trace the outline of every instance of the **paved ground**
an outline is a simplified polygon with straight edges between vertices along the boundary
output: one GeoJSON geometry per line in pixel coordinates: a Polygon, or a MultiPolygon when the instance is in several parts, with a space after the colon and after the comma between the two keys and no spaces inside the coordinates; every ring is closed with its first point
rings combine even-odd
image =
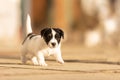
{"type": "Polygon", "coordinates": [[[48,67],[34,66],[29,61],[27,65],[22,65],[18,57],[18,52],[10,53],[4,53],[4,56],[1,52],[0,65],[0,80],[120,80],[120,62],[119,51],[118,49],[108,48],[110,49],[98,48],[88,48],[80,47],[71,46],[67,47],[63,47],[62,49],[63,53],[63,57],[65,61],[65,64],[63,65],[60,64],[55,61],[53,57],[48,58],[47,61],[48,67]]]}

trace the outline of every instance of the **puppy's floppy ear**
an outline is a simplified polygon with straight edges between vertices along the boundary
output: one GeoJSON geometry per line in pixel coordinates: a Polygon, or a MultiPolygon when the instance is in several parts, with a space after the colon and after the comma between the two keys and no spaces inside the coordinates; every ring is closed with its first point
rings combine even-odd
{"type": "Polygon", "coordinates": [[[45,33],[49,28],[46,28],[42,29],[40,33],[41,35],[41,37],[43,37],[45,33]]]}
{"type": "Polygon", "coordinates": [[[63,30],[62,30],[58,28],[54,28],[55,30],[56,31],[61,35],[64,40],[64,34],[63,30]]]}

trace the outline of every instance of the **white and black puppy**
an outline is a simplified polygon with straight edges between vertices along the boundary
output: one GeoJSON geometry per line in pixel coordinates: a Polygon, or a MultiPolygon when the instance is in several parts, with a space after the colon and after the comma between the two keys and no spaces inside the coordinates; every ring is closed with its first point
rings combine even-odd
{"type": "MultiPolygon", "coordinates": [[[[27,54],[31,54],[32,56],[31,61],[32,59],[33,64],[36,65],[47,66],[46,62],[45,61],[45,57],[48,56],[53,55],[56,59],[59,62],[63,64],[64,62],[61,55],[61,48],[60,50],[61,44],[61,38],[64,38],[64,33],[61,29],[57,28],[43,28],[45,29],[41,30],[40,35],[32,34],[34,33],[29,33],[24,40],[22,44],[21,54],[22,52],[21,59],[23,64],[25,64],[27,60],[26,57],[27,54]]],[[[27,28],[30,28],[31,26],[30,18],[28,15],[27,22],[27,28]]],[[[32,32],[32,29],[31,30],[32,32]]]]}

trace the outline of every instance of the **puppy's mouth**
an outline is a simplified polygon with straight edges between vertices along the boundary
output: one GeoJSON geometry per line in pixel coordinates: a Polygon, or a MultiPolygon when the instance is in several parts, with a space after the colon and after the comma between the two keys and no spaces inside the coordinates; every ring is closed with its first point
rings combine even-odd
{"type": "Polygon", "coordinates": [[[57,46],[57,44],[55,43],[50,43],[49,46],[51,48],[56,48],[57,46]]]}

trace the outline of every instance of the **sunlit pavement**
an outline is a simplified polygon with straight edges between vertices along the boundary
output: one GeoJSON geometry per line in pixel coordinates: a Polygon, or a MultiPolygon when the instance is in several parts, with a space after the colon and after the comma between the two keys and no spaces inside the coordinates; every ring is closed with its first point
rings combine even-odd
{"type": "Polygon", "coordinates": [[[120,57],[119,50],[117,49],[109,48],[88,48],[76,46],[64,46],[66,47],[62,47],[63,57],[65,61],[65,64],[60,64],[55,61],[54,57],[50,57],[46,59],[46,63],[49,65],[47,67],[35,66],[29,61],[26,65],[22,65],[20,59],[18,58],[19,53],[5,53],[8,55],[1,56],[0,61],[0,80],[120,80],[120,57]],[[14,56],[18,56],[16,57],[14,57],[14,56]],[[12,55],[13,57],[12,59],[12,55]]]}

